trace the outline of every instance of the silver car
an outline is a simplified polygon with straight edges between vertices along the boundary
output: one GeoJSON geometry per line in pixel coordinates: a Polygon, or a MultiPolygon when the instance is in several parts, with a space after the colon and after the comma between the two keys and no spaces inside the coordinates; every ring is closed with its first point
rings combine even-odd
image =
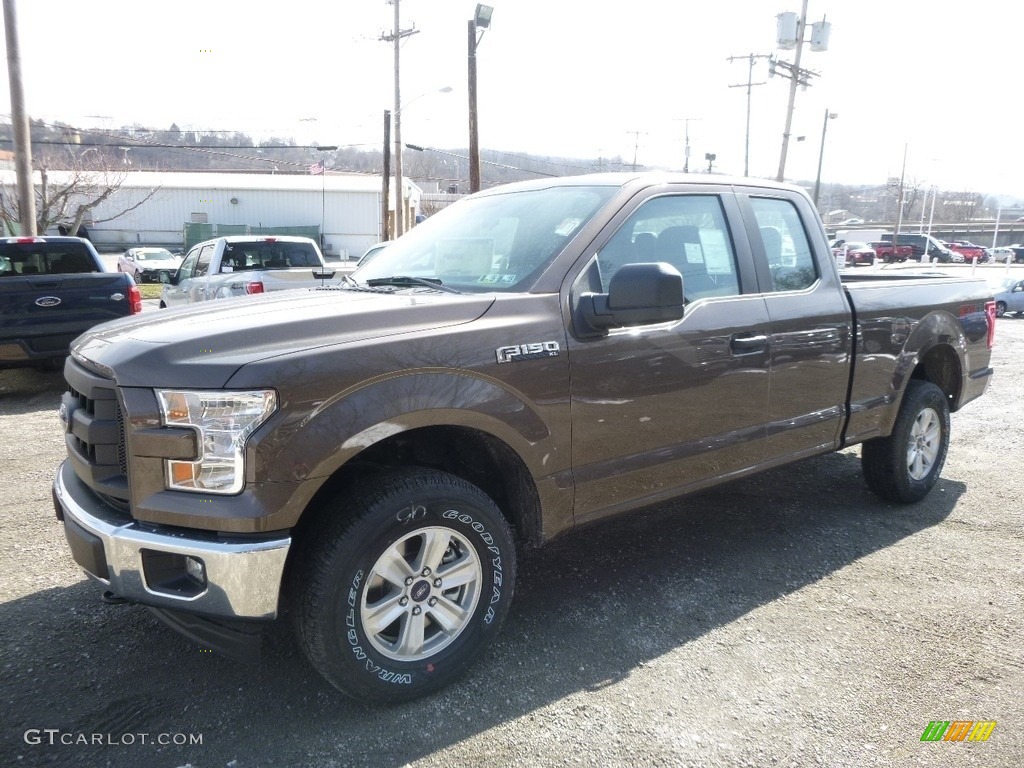
{"type": "Polygon", "coordinates": [[[996,304],[996,317],[1001,317],[1008,313],[1014,313],[1018,316],[1024,316],[1024,280],[1016,278],[1004,278],[990,283],[993,290],[996,304]]]}
{"type": "Polygon", "coordinates": [[[173,254],[168,249],[153,247],[130,248],[119,257],[117,265],[117,270],[131,275],[137,283],[150,282],[160,282],[161,272],[169,274],[177,270],[182,260],[182,256],[173,254]]]}

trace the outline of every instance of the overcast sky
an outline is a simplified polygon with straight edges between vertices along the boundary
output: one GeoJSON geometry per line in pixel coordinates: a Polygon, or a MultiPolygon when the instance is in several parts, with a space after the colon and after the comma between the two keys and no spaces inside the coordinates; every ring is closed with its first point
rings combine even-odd
{"type": "MultiPolygon", "coordinates": [[[[393,28],[394,8],[382,0],[173,0],[16,0],[27,108],[32,118],[105,128],[132,125],[246,132],[256,138],[273,134],[312,143],[380,147],[384,109],[394,108],[394,48],[379,38],[393,28]]],[[[690,170],[706,170],[705,153],[716,153],[715,171],[743,174],[749,54],[775,54],[791,62],[795,53],[775,50],[777,13],[801,10],[800,0],[633,0],[623,3],[564,0],[493,0],[493,21],[478,47],[480,147],[538,156],[601,157],[672,169],[684,167],[686,125],[691,139],[690,170]]],[[[1024,201],[1024,154],[1021,150],[1024,3],[996,0],[944,3],[916,0],[809,0],[808,20],[832,22],[829,51],[813,52],[804,44],[801,65],[820,74],[797,94],[786,178],[815,179],[825,112],[838,113],[827,125],[822,182],[879,184],[900,175],[906,148],[906,179],[950,190],[1007,194],[1024,201]]],[[[400,0],[402,29],[416,28],[400,48],[403,141],[442,149],[468,145],[467,24],[476,4],[467,0],[400,0]]],[[[765,59],[757,60],[751,90],[750,175],[773,178],[778,169],[789,81],[769,76],[765,59]]],[[[9,114],[6,74],[1,112],[9,114]]]]}

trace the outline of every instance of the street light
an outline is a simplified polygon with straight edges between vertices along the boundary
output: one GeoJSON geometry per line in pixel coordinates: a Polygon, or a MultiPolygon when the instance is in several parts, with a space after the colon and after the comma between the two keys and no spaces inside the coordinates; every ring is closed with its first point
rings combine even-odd
{"type": "Polygon", "coordinates": [[[483,35],[482,31],[490,27],[493,8],[479,3],[476,7],[474,18],[468,21],[468,80],[469,102],[469,163],[470,189],[471,193],[479,191],[481,186],[480,171],[480,156],[478,138],[477,107],[477,84],[476,49],[483,35]]]}
{"type": "Polygon", "coordinates": [[[819,198],[820,186],[823,158],[827,126],[830,119],[834,119],[838,117],[838,113],[829,112],[826,108],[824,117],[817,173],[813,196],[813,202],[817,208],[819,198]]]}

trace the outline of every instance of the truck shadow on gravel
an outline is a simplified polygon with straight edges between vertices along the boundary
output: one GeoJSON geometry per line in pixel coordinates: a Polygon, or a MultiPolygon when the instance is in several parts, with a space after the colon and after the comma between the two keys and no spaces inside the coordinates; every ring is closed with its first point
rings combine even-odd
{"type": "Polygon", "coordinates": [[[817,458],[622,519],[591,526],[523,556],[514,606],[498,640],[464,679],[432,697],[390,708],[372,709],[346,699],[328,686],[293,648],[283,626],[270,633],[262,665],[242,665],[204,651],[164,627],[143,607],[103,605],[90,583],[45,590],[0,606],[8,732],[0,745],[0,763],[26,765],[102,763],[106,765],[281,766],[292,765],[401,766],[513,721],[569,696],[615,684],[650,662],[852,563],[946,519],[966,487],[944,479],[925,501],[911,506],[887,505],[871,495],[863,484],[857,452],[849,451],[817,458]],[[24,732],[33,728],[92,734],[202,734],[201,746],[126,745],[85,747],[25,744],[24,732]]]}

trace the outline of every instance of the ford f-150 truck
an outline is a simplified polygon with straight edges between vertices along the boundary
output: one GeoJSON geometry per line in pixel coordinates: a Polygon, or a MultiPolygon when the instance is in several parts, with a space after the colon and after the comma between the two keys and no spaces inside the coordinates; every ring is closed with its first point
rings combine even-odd
{"type": "Polygon", "coordinates": [[[132,278],[125,274],[105,272],[101,259],[89,241],[74,237],[0,237],[0,368],[31,367],[59,369],[68,353],[71,342],[84,331],[100,323],[141,312],[142,304],[141,295],[132,278]]]}
{"type": "Polygon", "coordinates": [[[308,659],[335,687],[365,701],[398,702],[437,689],[460,675],[495,635],[513,598],[518,547],[539,546],[576,526],[858,443],[867,486],[890,503],[922,500],[939,478],[950,442],[950,415],[983,394],[990,379],[995,309],[985,281],[937,276],[860,275],[842,283],[811,199],[798,187],[748,179],[638,174],[584,176],[496,187],[457,202],[395,241],[338,287],[220,302],[107,324],[77,339],[65,369],[68,391],[61,404],[68,454],[54,481],[55,504],[75,560],[113,596],[150,606],[166,622],[211,647],[244,657],[255,644],[247,622],[290,616],[308,659]]]}
{"type": "Polygon", "coordinates": [[[292,236],[226,236],[200,243],[191,248],[177,270],[171,273],[159,273],[163,284],[160,308],[181,306],[211,299],[237,297],[281,290],[309,288],[330,282],[336,273],[329,269],[315,241],[309,238],[292,236]]]}

